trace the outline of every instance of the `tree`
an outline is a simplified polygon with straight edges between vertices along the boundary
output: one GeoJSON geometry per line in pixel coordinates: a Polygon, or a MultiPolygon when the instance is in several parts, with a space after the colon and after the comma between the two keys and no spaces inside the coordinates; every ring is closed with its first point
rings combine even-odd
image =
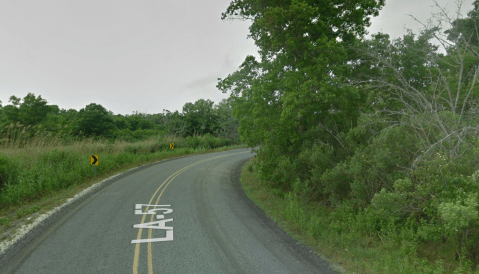
{"type": "Polygon", "coordinates": [[[199,99],[194,103],[186,103],[183,107],[183,114],[187,127],[186,131],[186,135],[190,136],[197,135],[203,135],[207,133],[213,133],[217,126],[217,117],[213,110],[213,106],[214,102],[210,100],[199,99]]]}
{"type": "Polygon", "coordinates": [[[476,30],[479,23],[479,11],[476,7],[468,13],[466,18],[457,18],[454,20],[449,22],[451,27],[443,32],[447,35],[447,39],[456,45],[465,45],[472,46],[479,47],[479,38],[477,35],[476,30]]]}
{"type": "Polygon", "coordinates": [[[187,131],[187,125],[182,114],[177,111],[176,111],[172,113],[171,112],[167,110],[163,110],[164,114],[165,118],[166,116],[165,122],[166,120],[165,126],[168,130],[168,134],[170,135],[179,136],[185,136],[187,131]]]}
{"type": "Polygon", "coordinates": [[[19,108],[21,99],[17,97],[13,96],[9,97],[9,101],[12,105],[7,105],[3,107],[3,112],[5,116],[6,123],[12,123],[16,124],[19,120],[19,108]]]}
{"type": "Polygon", "coordinates": [[[218,124],[217,128],[215,132],[218,136],[231,140],[235,143],[239,141],[238,126],[238,121],[233,117],[231,104],[229,103],[227,99],[224,99],[220,102],[214,106],[214,110],[215,114],[218,118],[218,124]]]}
{"type": "Polygon", "coordinates": [[[131,126],[128,120],[123,115],[119,114],[113,117],[114,123],[116,128],[120,130],[126,129],[131,127],[131,126]]]}
{"type": "Polygon", "coordinates": [[[331,133],[345,131],[355,124],[358,116],[358,109],[364,98],[358,89],[348,85],[347,78],[350,69],[348,51],[344,46],[353,43],[365,34],[365,27],[369,25],[369,15],[377,15],[379,10],[384,4],[384,0],[370,1],[309,1],[233,0],[221,19],[238,18],[251,21],[250,36],[259,48],[260,62],[251,56],[247,56],[240,69],[219,82],[217,87],[225,93],[230,91],[234,115],[239,120],[241,137],[250,147],[262,142],[258,157],[263,165],[259,172],[269,179],[269,174],[278,167],[278,159],[282,156],[292,159],[296,158],[302,147],[315,143],[325,142],[337,147],[342,147],[331,133]]]}
{"type": "Polygon", "coordinates": [[[48,115],[55,115],[59,114],[59,110],[58,106],[54,105],[47,105],[47,101],[40,96],[36,97],[33,93],[29,93],[22,99],[12,95],[8,101],[12,104],[3,107],[3,123],[8,124],[18,124],[28,128],[30,133],[34,132],[33,126],[38,126],[44,122],[47,119],[48,115]]]}
{"type": "Polygon", "coordinates": [[[144,117],[153,124],[154,124],[156,128],[163,131],[167,129],[165,128],[166,122],[166,118],[164,114],[162,113],[159,113],[155,114],[149,114],[144,117]]]}
{"type": "Polygon", "coordinates": [[[65,122],[64,129],[64,131],[70,133],[68,134],[73,134],[78,131],[79,126],[78,125],[79,113],[78,111],[74,109],[70,109],[66,110],[65,109],[61,109],[59,115],[60,116],[62,117],[65,122]]]}
{"type": "Polygon", "coordinates": [[[86,136],[109,136],[113,128],[114,130],[114,123],[113,119],[109,113],[104,107],[99,104],[92,103],[83,108],[79,112],[78,130],[86,136]]]}
{"type": "Polygon", "coordinates": [[[28,93],[23,99],[22,105],[20,103],[18,118],[21,123],[26,126],[32,126],[40,124],[47,116],[48,113],[53,112],[57,112],[54,114],[57,114],[59,110],[58,106],[47,106],[47,101],[43,99],[40,95],[37,98],[33,93],[28,93]]]}
{"type": "Polygon", "coordinates": [[[126,117],[126,119],[130,125],[130,127],[129,127],[131,131],[135,131],[139,129],[152,129],[154,125],[149,121],[142,116],[138,115],[133,115],[126,117]]]}
{"type": "MultiPolygon", "coordinates": [[[[474,11],[467,14],[472,18],[452,20],[443,13],[442,22],[448,24],[452,27],[443,33],[447,35],[442,35],[440,26],[425,28],[417,38],[410,32],[402,38],[391,42],[387,36],[381,34],[375,35],[373,40],[367,41],[356,49],[364,54],[356,69],[372,67],[371,73],[365,73],[363,79],[357,82],[374,90],[374,102],[381,102],[375,108],[375,115],[383,117],[379,121],[387,121],[392,125],[403,125],[409,127],[415,134],[418,139],[424,142],[416,152],[416,157],[412,164],[411,168],[415,167],[420,160],[424,160],[433,155],[438,151],[447,151],[449,157],[455,160],[462,156],[465,151],[473,146],[469,141],[479,130],[477,123],[477,118],[479,114],[479,89],[477,85],[479,73],[479,53],[475,50],[478,39],[478,28],[473,25],[478,13],[474,11]],[[435,37],[447,51],[446,56],[437,52],[438,47],[429,42],[435,37]]],[[[368,70],[362,69],[363,73],[368,70]]]]}

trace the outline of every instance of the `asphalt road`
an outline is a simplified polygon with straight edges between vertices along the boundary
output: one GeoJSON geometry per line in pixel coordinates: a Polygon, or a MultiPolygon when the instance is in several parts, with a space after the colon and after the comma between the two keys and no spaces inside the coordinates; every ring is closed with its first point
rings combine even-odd
{"type": "Polygon", "coordinates": [[[265,216],[264,212],[249,200],[243,192],[239,179],[241,166],[253,155],[248,148],[175,159],[146,167],[116,178],[102,189],[60,213],[51,221],[36,230],[35,234],[7,252],[8,257],[0,267],[2,273],[170,273],[334,273],[327,263],[291,238],[265,216]]]}

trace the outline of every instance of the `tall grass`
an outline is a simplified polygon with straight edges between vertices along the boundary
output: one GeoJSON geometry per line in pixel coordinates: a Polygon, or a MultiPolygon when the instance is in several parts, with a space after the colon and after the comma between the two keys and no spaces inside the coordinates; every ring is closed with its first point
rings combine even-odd
{"type": "Polygon", "coordinates": [[[215,148],[231,145],[231,141],[214,137],[210,135],[184,138],[169,136],[157,136],[141,141],[133,143],[120,140],[113,141],[106,139],[80,138],[64,138],[59,135],[38,134],[28,138],[24,136],[29,132],[24,131],[10,132],[13,136],[0,143],[0,207],[17,206],[23,203],[37,199],[52,192],[75,185],[95,176],[94,170],[90,163],[90,155],[99,155],[99,165],[97,169],[97,176],[130,165],[191,153],[204,151],[215,148]],[[174,142],[174,150],[170,149],[169,144],[174,142]]]}

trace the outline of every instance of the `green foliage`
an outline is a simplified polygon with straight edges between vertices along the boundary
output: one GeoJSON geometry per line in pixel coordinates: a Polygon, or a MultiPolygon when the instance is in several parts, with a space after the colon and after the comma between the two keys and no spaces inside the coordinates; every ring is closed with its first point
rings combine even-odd
{"type": "Polygon", "coordinates": [[[250,36],[259,48],[260,61],[249,55],[237,71],[220,80],[217,87],[224,92],[229,92],[234,115],[238,120],[241,140],[251,146],[260,146],[254,167],[265,186],[280,197],[287,192],[288,206],[283,214],[291,222],[304,224],[309,235],[322,235],[316,229],[320,223],[329,223],[330,227],[321,227],[344,237],[352,237],[347,231],[355,231],[375,238],[394,252],[384,255],[384,260],[370,265],[374,273],[442,273],[449,270],[437,256],[433,266],[428,258],[417,258],[418,248],[432,243],[458,255],[460,268],[455,268],[457,273],[468,272],[479,264],[479,225],[478,206],[479,184],[473,174],[479,168],[478,109],[477,66],[478,61],[477,6],[466,17],[452,21],[452,28],[446,31],[450,43],[444,56],[430,40],[442,32],[440,26],[427,29],[416,35],[410,31],[401,38],[391,41],[387,34],[378,33],[370,40],[359,40],[368,21],[365,14],[374,15],[385,2],[373,1],[343,5],[329,3],[234,0],[221,17],[251,19],[250,36]],[[331,208],[333,214],[321,222],[303,215],[300,199],[306,204],[316,202],[331,208]]]}
{"type": "Polygon", "coordinates": [[[165,112],[153,115],[136,112],[131,115],[115,115],[100,105],[93,103],[78,111],[73,109],[65,110],[53,105],[47,105],[47,101],[30,93],[23,100],[14,96],[10,98],[11,105],[0,107],[0,145],[6,148],[23,147],[29,143],[39,142],[43,144],[52,140],[64,144],[83,138],[106,138],[111,142],[118,140],[133,142],[145,140],[154,136],[170,134],[176,136],[194,136],[200,146],[205,148],[216,147],[218,142],[224,145],[239,142],[238,127],[238,122],[232,115],[232,109],[230,103],[225,100],[214,106],[212,101],[200,99],[194,103],[186,103],[184,107],[184,113],[164,111],[165,112]],[[39,119],[29,122],[21,117],[39,117],[39,119]],[[203,140],[200,136],[208,134],[203,140]],[[221,139],[211,138],[215,136],[221,139]]]}
{"type": "Polygon", "coordinates": [[[479,45],[479,40],[476,31],[477,26],[479,22],[479,10],[475,9],[471,11],[467,14],[467,18],[459,18],[453,21],[451,29],[446,30],[445,32],[448,36],[447,37],[448,40],[453,42],[462,46],[466,46],[475,45],[475,46],[479,45]],[[466,45],[466,42],[470,44],[466,45]]]}
{"type": "Polygon", "coordinates": [[[7,217],[0,217],[0,225],[3,225],[8,226],[10,223],[10,219],[7,217]]]}
{"type": "Polygon", "coordinates": [[[11,96],[9,101],[13,104],[2,107],[3,117],[3,122],[7,124],[14,123],[19,123],[25,126],[32,126],[37,125],[44,121],[49,113],[57,114],[59,110],[58,106],[54,105],[47,105],[47,101],[40,96],[36,97],[33,93],[29,93],[22,99],[18,98],[14,96],[11,96]]]}
{"type": "Polygon", "coordinates": [[[18,218],[22,218],[21,217],[38,211],[41,208],[38,206],[33,206],[33,207],[22,210],[20,210],[16,212],[16,216],[14,217],[18,218]]]}
{"type": "Polygon", "coordinates": [[[466,18],[453,21],[452,29],[445,31],[452,44],[446,48],[447,54],[441,54],[431,40],[441,33],[441,27],[426,28],[417,35],[410,31],[401,38],[391,41],[388,34],[378,33],[369,40],[362,39],[369,15],[376,15],[384,1],[358,1],[349,5],[303,1],[264,1],[234,0],[221,17],[251,19],[250,36],[259,48],[260,60],[248,55],[239,69],[218,82],[217,87],[225,93],[229,92],[233,115],[238,119],[240,138],[251,147],[259,146],[254,168],[263,184],[280,197],[287,193],[288,205],[284,217],[293,222],[306,224],[309,235],[319,235],[313,231],[319,220],[302,216],[299,200],[304,200],[304,204],[319,203],[333,210],[329,229],[340,235],[351,229],[377,239],[390,248],[398,248],[403,261],[399,264],[392,256],[383,262],[389,269],[375,263],[373,268],[376,272],[421,273],[441,273],[446,270],[440,263],[435,268],[417,256],[418,248],[431,242],[463,255],[464,270],[479,264],[479,225],[478,207],[479,185],[472,175],[479,167],[478,111],[477,64],[477,7],[466,18]]]}
{"type": "Polygon", "coordinates": [[[415,150],[413,146],[417,141],[408,132],[407,127],[396,126],[382,130],[378,137],[373,139],[371,146],[358,149],[354,155],[350,160],[350,171],[354,179],[351,185],[352,191],[352,196],[362,201],[369,203],[376,193],[380,191],[382,188],[391,189],[394,181],[404,176],[406,170],[410,165],[413,159],[415,150]]]}
{"type": "MultiPolygon", "coordinates": [[[[341,128],[355,122],[357,115],[356,108],[363,98],[361,91],[344,84],[345,79],[342,75],[348,72],[347,55],[344,44],[336,40],[353,41],[355,35],[361,35],[369,20],[365,14],[375,14],[384,1],[357,2],[354,9],[350,10],[352,6],[346,5],[336,6],[332,3],[316,3],[304,1],[282,2],[269,2],[257,5],[250,1],[233,1],[223,17],[238,15],[244,18],[252,17],[251,35],[260,49],[261,63],[251,56],[246,58],[240,69],[218,83],[218,88],[224,92],[231,91],[231,101],[234,108],[233,113],[240,123],[239,131],[243,141],[252,146],[262,142],[261,153],[265,142],[280,153],[296,154],[302,145],[305,133],[314,128],[320,123],[334,123],[341,128]],[[336,12],[344,12],[344,16],[336,17],[336,12]],[[343,27],[350,24],[350,28],[343,27]]],[[[271,155],[269,147],[264,153],[271,155]]],[[[311,143],[315,141],[312,136],[311,143]]]]}
{"type": "Polygon", "coordinates": [[[161,114],[150,115],[136,112],[132,115],[115,115],[99,104],[91,103],[79,111],[73,109],[65,110],[53,105],[48,105],[46,100],[29,93],[23,100],[14,96],[10,98],[10,105],[0,107],[0,149],[16,154],[15,158],[0,153],[0,205],[18,205],[25,201],[33,200],[52,192],[69,187],[94,176],[93,171],[85,157],[93,154],[102,155],[101,165],[98,169],[99,174],[137,163],[165,157],[169,155],[204,151],[219,148],[238,143],[237,122],[231,114],[232,110],[230,105],[226,100],[214,107],[211,100],[199,100],[193,104],[186,102],[183,113],[166,111],[161,114]],[[169,147],[170,142],[176,143],[173,152],[169,147]],[[80,149],[68,149],[82,143],[80,149]],[[87,146],[88,142],[97,142],[95,146],[87,146]],[[166,141],[164,136],[169,133],[172,135],[166,141]],[[185,140],[176,136],[189,136],[185,140]],[[14,151],[27,151],[25,155],[14,151]],[[152,144],[153,139],[159,139],[152,144]],[[123,142],[129,142],[126,146],[123,142]]]}
{"type": "Polygon", "coordinates": [[[31,201],[50,193],[78,184],[89,178],[94,177],[94,171],[89,161],[89,155],[100,155],[100,164],[97,170],[98,175],[130,165],[168,157],[172,155],[183,155],[188,153],[205,151],[208,149],[221,148],[231,144],[226,140],[208,135],[204,137],[191,137],[197,140],[199,147],[189,147],[190,142],[183,139],[177,139],[161,137],[156,141],[112,144],[97,142],[90,145],[82,145],[76,149],[65,147],[57,148],[40,152],[35,155],[19,154],[11,158],[0,153],[0,174],[6,184],[0,185],[0,206],[20,205],[25,201],[31,201]],[[175,144],[175,150],[169,150],[169,144],[172,140],[175,144]]]}
{"type": "Polygon", "coordinates": [[[216,114],[217,120],[217,125],[214,133],[216,136],[232,140],[234,142],[239,141],[238,126],[238,121],[233,117],[232,112],[233,110],[229,102],[225,98],[213,108],[216,114]]]}
{"type": "Polygon", "coordinates": [[[239,143],[238,122],[232,115],[232,107],[228,101],[224,100],[217,105],[213,105],[213,101],[200,99],[194,103],[186,103],[183,108],[183,113],[164,110],[164,113],[150,114],[135,112],[131,115],[114,115],[99,104],[92,103],[79,111],[72,109],[67,110],[61,109],[54,105],[47,105],[47,101],[30,93],[23,99],[14,96],[10,97],[10,105],[0,106],[0,144],[14,144],[21,145],[30,139],[45,136],[66,139],[90,137],[100,138],[107,138],[111,140],[123,140],[133,142],[147,139],[152,136],[169,134],[177,136],[200,136],[208,133],[218,137],[231,140],[235,143],[239,143]]]}
{"type": "Polygon", "coordinates": [[[0,194],[2,189],[6,184],[11,184],[15,177],[16,177],[19,170],[16,162],[6,155],[0,153],[0,194]]]}
{"type": "Polygon", "coordinates": [[[290,192],[287,196],[287,199],[289,202],[288,206],[285,211],[284,214],[285,219],[298,224],[301,225],[305,225],[306,221],[306,217],[300,203],[297,199],[296,195],[290,192]]]}
{"type": "Polygon", "coordinates": [[[193,103],[186,103],[183,107],[183,113],[187,129],[185,133],[187,135],[193,136],[196,135],[203,135],[207,133],[213,133],[218,122],[217,123],[218,116],[214,113],[213,104],[215,103],[209,100],[200,99],[193,103]]]}
{"type": "Polygon", "coordinates": [[[351,191],[351,184],[353,181],[353,177],[346,163],[342,163],[335,165],[332,169],[326,170],[323,172],[313,172],[312,178],[313,184],[318,185],[318,188],[322,190],[316,194],[316,200],[322,201],[324,203],[336,206],[343,200],[350,197],[351,191]]]}
{"type": "Polygon", "coordinates": [[[477,193],[470,193],[464,198],[460,196],[464,195],[458,194],[456,199],[452,202],[442,202],[438,207],[438,213],[439,217],[443,220],[446,231],[444,232],[452,235],[456,232],[469,226],[470,223],[473,222],[479,218],[477,207],[478,205],[477,193]]]}
{"type": "Polygon", "coordinates": [[[122,140],[126,141],[131,142],[134,140],[133,133],[129,128],[125,128],[121,129],[115,129],[112,133],[111,137],[112,137],[117,140],[122,140]]]}
{"type": "Polygon", "coordinates": [[[127,118],[119,114],[113,117],[113,119],[115,126],[116,129],[122,131],[120,130],[125,130],[127,129],[131,131],[131,127],[130,123],[127,118]]]}
{"type": "Polygon", "coordinates": [[[110,136],[111,131],[114,127],[114,122],[111,116],[105,108],[98,104],[92,103],[79,111],[78,130],[83,134],[88,137],[99,136],[110,136]]]}
{"type": "Polygon", "coordinates": [[[137,115],[134,115],[126,117],[124,122],[131,131],[144,130],[154,129],[153,128],[154,126],[152,122],[141,116],[137,115]]]}
{"type": "Polygon", "coordinates": [[[194,148],[198,148],[200,144],[200,139],[196,137],[195,137],[190,136],[186,137],[185,141],[187,146],[190,147],[194,148]]]}
{"type": "Polygon", "coordinates": [[[47,106],[47,101],[43,99],[39,96],[35,98],[35,94],[30,93],[23,98],[23,103],[20,105],[18,118],[20,122],[24,125],[28,126],[32,126],[38,124],[45,119],[48,113],[58,113],[60,109],[56,106],[47,106]]]}
{"type": "Polygon", "coordinates": [[[188,147],[197,149],[201,148],[205,149],[209,149],[217,147],[221,147],[226,146],[231,144],[231,141],[223,138],[218,138],[208,133],[203,136],[189,136],[184,139],[184,143],[182,143],[176,144],[180,147],[188,147]]]}

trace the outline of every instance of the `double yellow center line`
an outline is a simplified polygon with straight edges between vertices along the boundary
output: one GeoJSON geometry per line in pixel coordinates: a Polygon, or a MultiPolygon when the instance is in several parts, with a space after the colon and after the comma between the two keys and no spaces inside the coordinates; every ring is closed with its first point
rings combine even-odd
{"type": "MultiPolygon", "coordinates": [[[[234,155],[243,153],[247,152],[238,152],[240,153],[235,153],[214,157],[199,161],[189,165],[179,170],[170,176],[160,185],[152,196],[148,204],[151,205],[154,198],[161,189],[161,191],[156,200],[155,205],[158,205],[160,199],[163,193],[170,183],[179,175],[188,169],[202,163],[216,159],[234,155]],[[164,187],[162,190],[163,185],[164,187]]],[[[140,243],[136,243],[135,250],[133,265],[133,274],[138,274],[138,267],[140,248],[140,243]]],[[[153,274],[152,259],[151,242],[148,242],[148,273],[153,274]]],[[[143,228],[139,228],[138,234],[137,236],[137,240],[140,240],[141,238],[143,228]]],[[[152,230],[150,227],[148,234],[148,238],[151,239],[152,237],[152,230]]],[[[142,216],[141,224],[143,224],[147,215],[146,214],[142,216]]],[[[150,223],[154,220],[154,215],[151,215],[150,223]]],[[[148,205],[145,211],[148,211],[149,207],[148,205]]]]}

